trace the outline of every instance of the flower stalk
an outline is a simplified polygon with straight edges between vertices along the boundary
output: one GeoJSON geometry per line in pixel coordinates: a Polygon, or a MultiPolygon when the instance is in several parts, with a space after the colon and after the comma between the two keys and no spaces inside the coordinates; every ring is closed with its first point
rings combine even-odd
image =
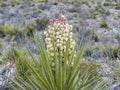
{"type": "Polygon", "coordinates": [[[68,56],[72,56],[71,55],[74,50],[75,46],[75,40],[73,39],[72,26],[73,25],[70,25],[67,23],[65,15],[62,14],[60,17],[52,21],[48,27],[44,32],[45,37],[45,41],[48,55],[50,59],[52,62],[53,63],[54,63],[54,50],[56,50],[55,52],[57,52],[57,54],[60,58],[60,59],[64,64],[64,61],[65,55],[64,55],[66,51],[67,44],[69,43],[68,56]]]}

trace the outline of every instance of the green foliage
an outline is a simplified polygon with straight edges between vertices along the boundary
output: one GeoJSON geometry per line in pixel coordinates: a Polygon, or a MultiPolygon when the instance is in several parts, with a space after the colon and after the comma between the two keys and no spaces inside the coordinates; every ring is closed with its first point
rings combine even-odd
{"type": "Polygon", "coordinates": [[[3,55],[2,56],[2,63],[5,63],[9,61],[9,62],[13,62],[14,60],[15,59],[13,54],[16,54],[16,50],[12,47],[12,48],[8,50],[10,51],[6,51],[8,52],[3,55]]]}
{"type": "Polygon", "coordinates": [[[54,6],[55,4],[57,7],[58,3],[59,2],[54,2],[54,6]]]}
{"type": "Polygon", "coordinates": [[[119,46],[120,44],[120,31],[118,29],[114,28],[109,31],[114,34],[116,39],[118,40],[119,46]]]}
{"type": "Polygon", "coordinates": [[[90,47],[91,46],[87,47],[87,48],[84,55],[87,56],[91,56],[94,51],[102,49],[101,46],[97,45],[92,46],[90,47]]]}
{"type": "Polygon", "coordinates": [[[108,9],[105,14],[108,15],[112,14],[111,13],[108,9]]]}
{"type": "Polygon", "coordinates": [[[108,10],[106,10],[102,7],[104,6],[98,5],[100,6],[96,7],[96,9],[91,12],[91,17],[95,17],[94,18],[98,15],[104,14],[109,15],[110,15],[110,11],[108,10]]]}
{"type": "Polygon", "coordinates": [[[19,4],[19,0],[11,0],[11,3],[10,3],[13,7],[19,4]]]}
{"type": "Polygon", "coordinates": [[[36,19],[36,23],[38,31],[39,30],[43,30],[49,22],[49,19],[44,17],[45,18],[40,19],[36,19]]]}
{"type": "Polygon", "coordinates": [[[18,37],[18,36],[22,38],[24,35],[30,36],[34,36],[35,31],[36,29],[35,25],[31,24],[27,25],[22,28],[18,27],[20,26],[10,25],[2,25],[4,26],[0,25],[0,37],[8,37],[12,38],[13,36],[18,37]]]}
{"type": "Polygon", "coordinates": [[[106,13],[105,12],[105,10],[100,4],[95,10],[102,14],[106,13]]]}
{"type": "Polygon", "coordinates": [[[98,76],[96,75],[100,76],[99,75],[98,71],[102,71],[100,70],[102,69],[100,64],[96,64],[92,61],[87,61],[89,62],[83,61],[82,61],[80,65],[80,71],[84,70],[85,67],[91,65],[91,66],[88,71],[90,71],[88,72],[92,75],[91,76],[90,78],[94,76],[98,76]]]}
{"type": "Polygon", "coordinates": [[[98,42],[99,40],[99,38],[97,34],[95,33],[93,33],[92,38],[95,42],[98,42]]]}
{"type": "Polygon", "coordinates": [[[0,1],[0,7],[4,7],[7,6],[6,2],[0,1]]]}
{"type": "Polygon", "coordinates": [[[106,22],[104,21],[103,20],[100,24],[100,28],[108,28],[108,26],[106,22]]]}
{"type": "Polygon", "coordinates": [[[3,44],[4,43],[0,42],[0,48],[2,48],[3,44]]]}
{"type": "Polygon", "coordinates": [[[28,58],[25,52],[19,49],[18,51],[18,49],[14,49],[15,53],[13,53],[14,59],[15,64],[17,72],[17,76],[19,76],[24,79],[25,77],[26,79],[25,74],[30,75],[28,74],[29,70],[29,65],[25,63],[28,63],[33,65],[32,60],[28,59],[28,58]],[[18,59],[18,57],[19,57],[19,58],[18,59]]]}
{"type": "Polygon", "coordinates": [[[118,18],[120,18],[120,14],[119,13],[118,18]]]}
{"type": "Polygon", "coordinates": [[[119,63],[115,63],[113,66],[113,68],[112,68],[115,74],[113,75],[115,75],[114,78],[116,79],[120,79],[120,64],[119,63]]]}
{"type": "Polygon", "coordinates": [[[76,17],[80,15],[76,12],[73,12],[73,16],[76,17]]]}
{"type": "Polygon", "coordinates": [[[116,3],[116,5],[115,9],[118,9],[119,11],[120,7],[120,2],[118,3],[116,3]]]}
{"type": "Polygon", "coordinates": [[[120,55],[120,46],[108,46],[105,51],[104,49],[103,52],[106,56],[108,56],[113,59],[118,58],[120,55]]]}
{"type": "Polygon", "coordinates": [[[43,12],[40,8],[39,11],[38,9],[34,10],[33,14],[34,13],[35,14],[39,14],[43,12]]]}
{"type": "Polygon", "coordinates": [[[35,25],[31,24],[27,25],[26,25],[24,30],[28,37],[29,36],[31,36],[29,37],[34,36],[36,29],[35,25]]]}
{"type": "Polygon", "coordinates": [[[110,2],[105,1],[104,4],[104,6],[109,6],[110,4],[110,2]]]}
{"type": "Polygon", "coordinates": [[[86,50],[84,55],[87,56],[91,56],[93,52],[93,49],[89,47],[86,49],[86,50]]]}
{"type": "Polygon", "coordinates": [[[10,36],[10,37],[14,35],[17,35],[21,33],[21,31],[20,27],[13,25],[2,25],[4,26],[0,25],[0,37],[10,36]]]}
{"type": "MultiPolygon", "coordinates": [[[[71,62],[69,64],[63,63],[60,62],[60,58],[58,57],[56,52],[54,52],[55,56],[54,55],[55,65],[55,70],[53,70],[49,60],[48,55],[46,51],[45,47],[42,41],[40,41],[37,39],[35,39],[35,41],[37,48],[39,52],[39,57],[38,59],[29,51],[30,54],[32,59],[32,64],[28,62],[26,62],[25,54],[23,53],[19,55],[18,53],[16,56],[15,61],[16,61],[15,65],[17,65],[17,72],[22,74],[24,75],[24,79],[21,75],[17,74],[16,78],[13,81],[12,79],[11,90],[21,89],[19,90],[55,90],[53,89],[60,90],[97,90],[95,89],[102,90],[107,90],[107,87],[105,81],[100,81],[103,80],[96,76],[92,76],[91,73],[89,73],[91,66],[95,66],[94,65],[90,63],[86,65],[84,65],[83,69],[78,70],[79,64],[80,66],[81,61],[85,48],[86,47],[81,48],[77,53],[77,56],[73,66],[71,62]],[[22,69],[24,71],[21,73],[22,69]]],[[[67,61],[68,54],[66,53],[68,52],[67,49],[65,54],[66,58],[65,61],[67,61]]],[[[70,60],[72,60],[74,53],[71,56],[70,60]]]]}

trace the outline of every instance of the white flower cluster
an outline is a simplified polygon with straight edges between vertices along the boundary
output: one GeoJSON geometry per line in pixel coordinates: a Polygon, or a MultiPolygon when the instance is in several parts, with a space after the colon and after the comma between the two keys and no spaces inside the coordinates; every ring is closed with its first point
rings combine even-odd
{"type": "Polygon", "coordinates": [[[48,27],[48,29],[44,31],[44,34],[46,38],[45,37],[45,41],[47,49],[47,50],[50,60],[52,60],[53,62],[54,58],[54,53],[55,47],[56,49],[59,54],[59,55],[62,59],[63,61],[64,59],[64,52],[66,51],[66,47],[69,39],[70,46],[69,49],[69,55],[71,55],[75,47],[75,40],[73,38],[72,27],[73,26],[66,23],[66,19],[64,15],[62,15],[57,19],[53,20],[48,27]]]}

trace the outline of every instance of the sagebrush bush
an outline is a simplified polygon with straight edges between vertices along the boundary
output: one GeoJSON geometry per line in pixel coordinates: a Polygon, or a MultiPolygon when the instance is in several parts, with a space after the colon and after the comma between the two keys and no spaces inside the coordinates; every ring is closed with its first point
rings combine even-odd
{"type": "Polygon", "coordinates": [[[48,23],[49,23],[49,19],[44,17],[45,18],[37,19],[36,18],[36,23],[38,31],[39,30],[44,30],[48,23]]]}
{"type": "Polygon", "coordinates": [[[33,36],[34,36],[36,29],[34,24],[29,24],[25,26],[24,31],[27,35],[28,36],[32,37],[33,36]]]}
{"type": "Polygon", "coordinates": [[[11,25],[0,25],[0,37],[10,36],[10,37],[14,35],[17,35],[21,33],[21,30],[19,26],[11,25]]]}
{"type": "Polygon", "coordinates": [[[107,56],[113,59],[116,59],[120,57],[120,46],[108,46],[104,51],[103,49],[103,53],[107,56]]]}
{"type": "Polygon", "coordinates": [[[108,28],[108,25],[106,21],[102,21],[101,23],[100,21],[100,28],[108,28]]]}

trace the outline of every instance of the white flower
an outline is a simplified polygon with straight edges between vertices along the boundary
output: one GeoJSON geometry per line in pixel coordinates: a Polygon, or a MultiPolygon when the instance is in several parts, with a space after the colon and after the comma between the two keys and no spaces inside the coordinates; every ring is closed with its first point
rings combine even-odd
{"type": "Polygon", "coordinates": [[[64,42],[63,40],[63,44],[66,44],[65,40],[64,42]]]}
{"type": "Polygon", "coordinates": [[[47,47],[47,48],[51,48],[52,46],[52,44],[48,44],[47,47]]]}
{"type": "Polygon", "coordinates": [[[63,40],[60,40],[60,43],[63,44],[63,40]]]}
{"type": "Polygon", "coordinates": [[[45,42],[48,42],[48,40],[49,39],[45,38],[45,42]]]}
{"type": "Polygon", "coordinates": [[[61,45],[60,50],[63,50],[65,48],[62,46],[61,45]]]}
{"type": "Polygon", "coordinates": [[[66,49],[66,46],[64,46],[64,49],[66,49]]]}
{"type": "Polygon", "coordinates": [[[72,44],[75,45],[75,41],[73,41],[72,44]]]}
{"type": "Polygon", "coordinates": [[[48,42],[52,39],[49,38],[45,38],[45,41],[48,42]]]}
{"type": "Polygon", "coordinates": [[[64,37],[67,35],[64,33],[63,36],[64,37]]]}
{"type": "Polygon", "coordinates": [[[66,32],[66,36],[69,36],[68,32],[67,34],[66,32]]]}
{"type": "Polygon", "coordinates": [[[48,30],[48,33],[51,33],[51,30],[48,30]]]}
{"type": "Polygon", "coordinates": [[[74,39],[70,38],[70,42],[73,42],[73,40],[74,39]]]}
{"type": "Polygon", "coordinates": [[[46,42],[45,40],[46,44],[51,44],[51,42],[49,41],[46,42]]]}
{"type": "Polygon", "coordinates": [[[68,38],[66,36],[65,41],[68,41],[68,38]]]}
{"type": "Polygon", "coordinates": [[[72,30],[72,25],[69,25],[70,29],[71,32],[72,30]]]}
{"type": "Polygon", "coordinates": [[[61,32],[56,32],[56,35],[59,35],[60,33],[61,32]]]}
{"type": "Polygon", "coordinates": [[[55,45],[58,47],[61,45],[57,44],[55,45]]]}
{"type": "Polygon", "coordinates": [[[68,33],[70,31],[66,28],[65,32],[68,33]]]}
{"type": "Polygon", "coordinates": [[[65,19],[66,18],[62,13],[60,17],[65,19]]]}
{"type": "Polygon", "coordinates": [[[47,33],[47,31],[44,31],[44,35],[48,34],[47,33]]]}
{"type": "Polygon", "coordinates": [[[55,66],[55,63],[52,63],[52,66],[55,66]]]}
{"type": "Polygon", "coordinates": [[[52,51],[55,49],[52,47],[49,49],[52,51]]]}
{"type": "Polygon", "coordinates": [[[62,42],[64,39],[64,37],[62,35],[60,39],[62,42]]]}
{"type": "Polygon", "coordinates": [[[76,57],[76,54],[74,54],[74,57],[76,57]]]}
{"type": "Polygon", "coordinates": [[[71,43],[70,48],[72,48],[73,50],[74,46],[73,43],[72,45],[71,43]]]}
{"type": "Polygon", "coordinates": [[[71,39],[72,37],[70,34],[69,38],[71,39]]]}
{"type": "Polygon", "coordinates": [[[70,32],[70,36],[74,35],[72,34],[74,33],[70,32]]]}
{"type": "Polygon", "coordinates": [[[62,45],[60,42],[59,46],[61,47],[62,45]]]}
{"type": "Polygon", "coordinates": [[[54,56],[54,53],[49,54],[52,56],[54,56]]]}
{"type": "Polygon", "coordinates": [[[58,39],[55,41],[58,43],[61,41],[58,39]]]}

